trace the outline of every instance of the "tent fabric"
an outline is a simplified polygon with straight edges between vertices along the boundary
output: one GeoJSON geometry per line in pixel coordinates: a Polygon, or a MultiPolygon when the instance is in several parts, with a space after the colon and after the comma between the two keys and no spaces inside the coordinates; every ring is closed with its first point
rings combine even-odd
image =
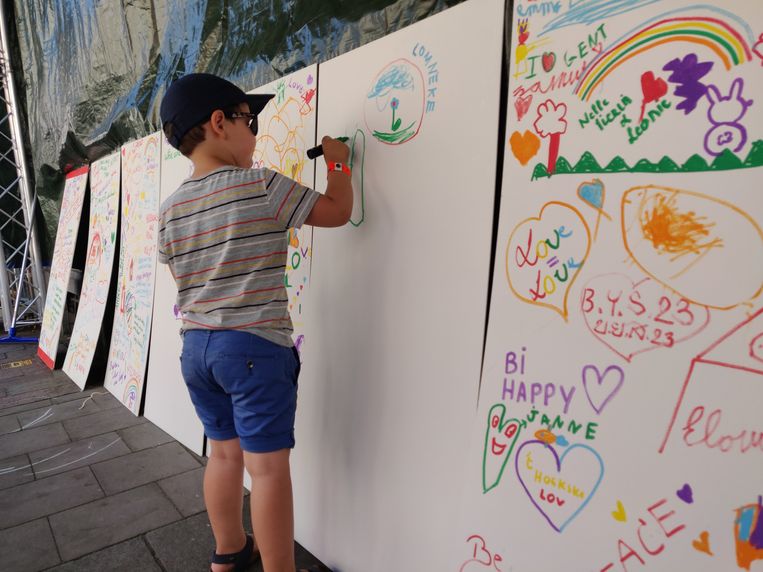
{"type": "Polygon", "coordinates": [[[45,222],[41,239],[46,256],[51,257],[65,173],[116,150],[126,142],[159,130],[159,104],[168,84],[175,78],[189,72],[209,72],[225,77],[248,90],[313,63],[325,61],[461,2],[459,0],[17,0],[13,3],[15,28],[21,60],[20,92],[28,121],[28,139],[34,178],[45,222]]]}

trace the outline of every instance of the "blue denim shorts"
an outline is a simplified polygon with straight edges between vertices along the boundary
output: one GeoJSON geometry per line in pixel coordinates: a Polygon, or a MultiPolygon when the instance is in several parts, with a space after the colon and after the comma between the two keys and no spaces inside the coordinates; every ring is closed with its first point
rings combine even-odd
{"type": "Polygon", "coordinates": [[[208,437],[215,440],[240,439],[242,450],[263,453],[295,447],[294,430],[300,362],[295,348],[281,346],[251,333],[226,330],[188,330],[183,335],[183,347],[181,357],[181,370],[192,401],[208,437]]]}

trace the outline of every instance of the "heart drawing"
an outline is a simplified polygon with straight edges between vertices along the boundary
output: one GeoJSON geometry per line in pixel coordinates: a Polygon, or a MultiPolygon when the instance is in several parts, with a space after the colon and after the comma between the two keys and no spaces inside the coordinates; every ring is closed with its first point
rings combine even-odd
{"type": "Polygon", "coordinates": [[[624,382],[624,373],[623,369],[616,365],[610,365],[602,372],[594,365],[585,365],[582,371],[582,381],[585,392],[589,402],[596,413],[599,415],[604,408],[619,391],[624,382]]]}
{"type": "Polygon", "coordinates": [[[568,315],[567,300],[568,294],[588,255],[590,248],[590,231],[580,212],[569,204],[554,201],[545,204],[537,217],[527,219],[518,224],[510,235],[506,251],[506,274],[512,292],[523,301],[555,310],[566,320],[568,315]]]}
{"type": "Polygon", "coordinates": [[[512,134],[509,141],[512,152],[515,157],[524,167],[537,153],[540,147],[540,139],[533,133],[526,129],[523,135],[516,131],[512,134]]]}
{"type": "Polygon", "coordinates": [[[561,533],[581,512],[593,498],[604,476],[604,464],[599,454],[590,446],[579,444],[571,445],[560,457],[554,447],[538,440],[526,441],[518,450],[515,459],[516,472],[525,491],[533,504],[554,530],[561,533]]]}
{"type": "Polygon", "coordinates": [[[633,357],[644,352],[661,348],[669,349],[701,332],[709,323],[710,313],[707,307],[693,303],[648,277],[635,283],[626,275],[614,273],[594,277],[584,286],[581,298],[581,308],[587,326],[595,337],[621,357],[630,362],[633,357]]]}
{"type": "Polygon", "coordinates": [[[596,178],[592,181],[588,181],[581,184],[577,190],[578,197],[583,201],[597,210],[601,210],[603,208],[605,191],[604,186],[601,180],[596,178]]]}
{"type": "Polygon", "coordinates": [[[687,482],[683,487],[676,492],[678,498],[687,504],[693,504],[693,491],[691,486],[687,482]]]}
{"type": "Polygon", "coordinates": [[[525,115],[529,112],[533,97],[532,93],[522,97],[517,98],[514,103],[515,109],[517,116],[517,120],[521,121],[525,115]]]}
{"type": "Polygon", "coordinates": [[[655,78],[654,73],[649,71],[642,74],[641,79],[641,84],[643,97],[639,120],[639,124],[644,118],[644,114],[646,105],[652,102],[656,102],[668,93],[668,88],[667,83],[661,78],[655,78]]]}
{"type": "Polygon", "coordinates": [[[491,406],[488,417],[483,456],[483,492],[486,493],[499,484],[510,456],[513,450],[521,430],[519,421],[513,418],[506,419],[506,407],[502,403],[491,406]]]}
{"type": "Polygon", "coordinates": [[[556,57],[555,53],[551,52],[544,52],[541,57],[543,70],[547,73],[552,71],[556,62],[556,57]]]}
{"type": "Polygon", "coordinates": [[[642,74],[641,81],[642,93],[645,101],[650,102],[657,101],[668,93],[668,84],[661,78],[655,78],[654,73],[650,71],[648,71],[642,74]]]}
{"type": "Polygon", "coordinates": [[[692,545],[695,550],[705,553],[711,556],[714,555],[710,547],[709,538],[709,533],[706,531],[701,531],[699,539],[693,540],[692,545]]]}
{"type": "Polygon", "coordinates": [[[627,522],[627,514],[624,506],[619,499],[617,502],[617,509],[611,513],[614,519],[620,522],[627,522]]]}

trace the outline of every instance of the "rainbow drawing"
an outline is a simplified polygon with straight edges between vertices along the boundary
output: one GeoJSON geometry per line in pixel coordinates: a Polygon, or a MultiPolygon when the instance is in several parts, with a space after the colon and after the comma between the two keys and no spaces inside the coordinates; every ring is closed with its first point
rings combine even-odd
{"type": "Polygon", "coordinates": [[[748,43],[740,33],[727,23],[716,18],[706,17],[675,17],[660,20],[619,40],[610,48],[595,59],[578,82],[575,92],[582,100],[588,101],[594,91],[606,77],[621,65],[636,56],[661,45],[672,42],[682,42],[703,45],[715,53],[727,69],[754,59],[748,43]]]}

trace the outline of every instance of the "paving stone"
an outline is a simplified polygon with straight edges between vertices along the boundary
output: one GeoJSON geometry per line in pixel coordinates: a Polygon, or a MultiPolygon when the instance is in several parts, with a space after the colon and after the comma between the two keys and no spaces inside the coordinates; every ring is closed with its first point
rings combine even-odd
{"type": "MultiPolygon", "coordinates": [[[[10,355],[14,353],[21,353],[28,354],[30,357],[36,355],[37,348],[37,344],[31,342],[29,343],[16,343],[9,345],[4,345],[4,351],[10,355]]],[[[19,329],[16,332],[18,337],[36,337],[36,335],[32,329],[29,336],[28,336],[19,329]]]]}
{"type": "Polygon", "coordinates": [[[181,516],[155,483],[150,484],[55,514],[49,518],[55,539],[60,550],[61,556],[65,561],[71,560],[178,520],[181,516]]]}
{"type": "Polygon", "coordinates": [[[79,399],[83,399],[87,397],[90,393],[80,390],[78,386],[78,391],[69,394],[54,398],[51,401],[54,403],[63,403],[74,400],[79,399]]]}
{"type": "Polygon", "coordinates": [[[23,412],[43,407],[48,406],[52,403],[51,399],[42,399],[16,406],[0,408],[0,417],[5,417],[11,415],[16,415],[23,412]]]}
{"type": "Polygon", "coordinates": [[[98,405],[101,410],[106,410],[124,406],[121,401],[120,401],[109,392],[101,387],[98,387],[91,390],[86,390],[85,393],[89,396],[93,395],[93,400],[98,405]]]}
{"type": "Polygon", "coordinates": [[[41,427],[29,429],[4,435],[0,435],[0,457],[4,458],[35,451],[69,442],[70,440],[61,423],[57,423],[41,427]]]}
{"type": "Polygon", "coordinates": [[[3,489],[34,480],[34,477],[30,470],[30,458],[26,455],[22,455],[11,458],[0,461],[0,489],[3,489]]]}
{"type": "Polygon", "coordinates": [[[295,561],[297,569],[308,568],[317,564],[322,572],[331,572],[331,570],[327,567],[307,550],[299,544],[295,542],[295,561]]]}
{"type": "MultiPolygon", "coordinates": [[[[156,557],[167,572],[200,572],[209,570],[209,558],[210,552],[214,547],[214,539],[206,512],[153,531],[146,534],[146,540],[151,547],[156,557]]],[[[261,567],[251,567],[250,572],[261,571],[261,567]]]]}
{"type": "MultiPolygon", "coordinates": [[[[214,546],[214,539],[209,522],[207,513],[205,512],[172,524],[146,534],[146,540],[164,569],[168,572],[205,572],[209,570],[209,555],[214,546]]],[[[297,568],[305,568],[316,564],[321,565],[319,561],[299,544],[295,542],[295,556],[297,568]]],[[[247,572],[262,572],[262,565],[260,560],[249,568],[247,572]]],[[[245,531],[250,532],[249,527],[245,525],[245,531]]],[[[329,568],[322,567],[326,572],[330,572],[329,568]]]]}
{"type": "Polygon", "coordinates": [[[29,427],[35,427],[78,417],[101,411],[100,407],[91,401],[93,400],[85,401],[86,397],[62,403],[54,404],[25,412],[17,416],[18,421],[25,429],[29,427]]]}
{"type": "Polygon", "coordinates": [[[173,438],[152,423],[148,422],[143,424],[131,427],[118,432],[127,445],[134,451],[138,451],[153,447],[173,441],[173,438]]]}
{"type": "Polygon", "coordinates": [[[35,572],[58,564],[60,560],[47,520],[43,518],[4,530],[0,531],[0,553],[2,557],[3,570],[18,572],[35,572]]]}
{"type": "Polygon", "coordinates": [[[112,494],[197,468],[199,465],[187,451],[178,442],[173,442],[154,448],[134,453],[92,465],[93,470],[107,494],[112,494]]]}
{"type": "Polygon", "coordinates": [[[0,491],[0,528],[5,528],[48,515],[94,500],[103,496],[103,492],[89,468],[85,467],[57,475],[23,484],[0,491]]]}
{"type": "Polygon", "coordinates": [[[204,467],[198,467],[200,468],[158,481],[159,485],[165,493],[180,511],[185,516],[190,516],[204,511],[205,507],[203,495],[203,483],[204,467]]]}
{"type": "Polygon", "coordinates": [[[3,344],[2,346],[4,351],[0,355],[0,359],[4,362],[9,362],[18,361],[21,359],[34,359],[35,353],[27,348],[19,346],[11,346],[3,344]]]}
{"type": "Polygon", "coordinates": [[[9,417],[0,417],[0,436],[8,433],[16,432],[20,430],[20,426],[16,417],[14,415],[9,417]]]}
{"type": "Polygon", "coordinates": [[[35,476],[39,479],[87,465],[121,456],[131,452],[117,433],[112,432],[38,451],[30,454],[35,476]]]}
{"type": "Polygon", "coordinates": [[[107,410],[125,406],[109,392],[102,387],[93,387],[85,390],[51,399],[54,404],[65,403],[72,401],[76,401],[80,404],[86,401],[88,405],[85,407],[89,407],[94,404],[96,409],[91,409],[90,412],[107,410]]]}
{"type": "Polygon", "coordinates": [[[0,410],[9,407],[18,406],[38,401],[42,399],[58,396],[70,393],[70,388],[60,384],[43,387],[29,392],[16,395],[6,396],[7,392],[4,388],[0,388],[0,410]]]}
{"type": "Polygon", "coordinates": [[[26,375],[22,374],[18,377],[10,378],[0,378],[0,387],[7,390],[5,395],[10,397],[42,389],[46,389],[52,384],[58,384],[48,376],[30,375],[26,375]]]}
{"type": "MultiPolygon", "coordinates": [[[[27,376],[21,368],[10,368],[8,369],[0,370],[0,383],[4,383],[2,387],[6,388],[10,386],[10,384],[4,382],[10,382],[14,380],[25,379],[27,376]]],[[[9,394],[6,390],[5,395],[9,394]]]]}
{"type": "Polygon", "coordinates": [[[96,435],[125,428],[131,426],[146,422],[144,418],[136,416],[125,407],[121,407],[84,416],[64,421],[63,425],[73,440],[77,440],[96,435]]]}
{"type": "Polygon", "coordinates": [[[142,538],[138,537],[98,551],[73,561],[51,568],[46,572],[133,572],[137,571],[146,572],[161,572],[161,568],[157,564],[142,538]]]}

